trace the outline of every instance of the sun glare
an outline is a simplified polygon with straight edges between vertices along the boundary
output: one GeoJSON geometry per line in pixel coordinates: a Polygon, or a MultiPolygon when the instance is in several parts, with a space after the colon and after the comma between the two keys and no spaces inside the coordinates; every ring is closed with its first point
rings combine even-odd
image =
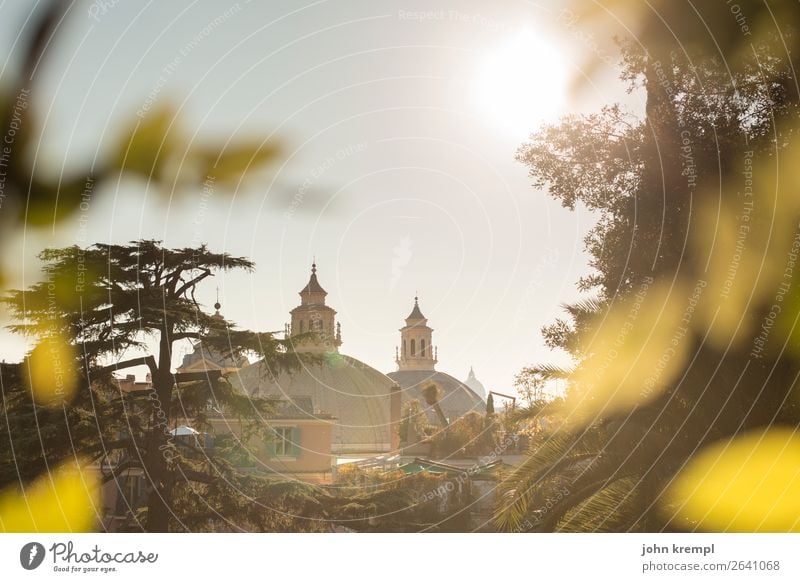
{"type": "Polygon", "coordinates": [[[554,118],[561,110],[565,100],[568,75],[566,63],[557,46],[531,30],[524,30],[488,54],[481,63],[475,82],[475,95],[477,103],[482,113],[489,116],[489,123],[518,135],[526,135],[543,122],[554,118]]]}

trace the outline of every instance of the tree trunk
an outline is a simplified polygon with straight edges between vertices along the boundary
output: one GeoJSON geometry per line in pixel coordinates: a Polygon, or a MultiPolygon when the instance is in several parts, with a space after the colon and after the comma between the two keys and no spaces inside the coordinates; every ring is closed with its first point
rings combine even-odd
{"type": "Polygon", "coordinates": [[[170,432],[170,408],[173,385],[173,378],[171,374],[171,328],[161,336],[158,369],[158,373],[153,376],[153,411],[152,424],[148,440],[144,465],[145,474],[152,489],[149,495],[146,528],[148,532],[167,532],[169,528],[169,519],[171,514],[172,478],[168,458],[171,453],[169,446],[170,432]]]}
{"type": "Polygon", "coordinates": [[[434,402],[433,406],[439,421],[442,427],[445,428],[448,426],[448,422],[442,410],[438,401],[438,400],[434,402]]]}
{"type": "Polygon", "coordinates": [[[688,223],[687,213],[694,185],[689,183],[683,173],[683,160],[691,163],[692,171],[696,167],[698,152],[694,142],[699,138],[688,131],[695,128],[681,128],[676,112],[674,101],[675,82],[671,70],[671,56],[665,50],[661,60],[648,59],[645,75],[646,103],[646,116],[645,121],[650,145],[643,176],[644,196],[640,202],[640,210],[637,219],[639,226],[634,244],[642,261],[636,268],[636,272],[643,273],[650,271],[672,273],[679,267],[688,223]],[[675,233],[668,238],[663,237],[664,232],[675,233]]]}

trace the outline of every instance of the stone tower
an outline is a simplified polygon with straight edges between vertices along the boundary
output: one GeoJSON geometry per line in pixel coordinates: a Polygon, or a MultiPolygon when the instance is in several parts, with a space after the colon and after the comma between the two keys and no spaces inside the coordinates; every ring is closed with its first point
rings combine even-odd
{"type": "Polygon", "coordinates": [[[401,345],[396,350],[396,360],[399,371],[416,370],[422,370],[433,371],[437,362],[436,348],[432,345],[432,330],[427,324],[427,320],[419,308],[418,297],[415,297],[415,303],[412,311],[405,321],[406,325],[400,329],[401,335],[401,345]]]}
{"type": "Polygon", "coordinates": [[[286,335],[292,340],[295,350],[301,352],[338,352],[338,348],[341,344],[341,330],[339,325],[335,323],[336,311],[324,303],[327,293],[319,284],[316,273],[317,269],[313,262],[309,282],[299,293],[302,303],[291,311],[291,323],[286,330],[286,335]]]}

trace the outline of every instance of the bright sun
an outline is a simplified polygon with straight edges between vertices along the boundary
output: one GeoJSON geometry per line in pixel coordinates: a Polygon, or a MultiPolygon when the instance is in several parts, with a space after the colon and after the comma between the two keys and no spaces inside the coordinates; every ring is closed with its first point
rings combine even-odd
{"type": "Polygon", "coordinates": [[[487,55],[481,64],[475,83],[475,96],[481,111],[490,115],[493,124],[518,135],[526,136],[544,121],[552,119],[560,112],[566,98],[568,77],[566,62],[556,46],[530,30],[523,30],[487,55]]]}

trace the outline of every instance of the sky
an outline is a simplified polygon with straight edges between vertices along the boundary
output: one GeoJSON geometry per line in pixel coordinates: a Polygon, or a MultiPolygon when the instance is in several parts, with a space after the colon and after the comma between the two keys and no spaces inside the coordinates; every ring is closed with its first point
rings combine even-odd
{"type": "MultiPolygon", "coordinates": [[[[417,293],[438,347],[438,369],[464,380],[471,365],[487,389],[511,392],[514,376],[523,366],[545,362],[565,363],[565,356],[546,349],[539,330],[560,314],[562,304],[578,297],[574,282],[589,272],[582,242],[594,219],[585,209],[569,211],[532,185],[525,166],[514,160],[516,150],[529,132],[565,113],[597,111],[602,105],[621,101],[634,111],[641,108],[637,94],[628,94],[610,62],[593,71],[588,88],[576,96],[567,91],[568,80],[581,76],[594,45],[560,14],[559,2],[387,1],[165,2],[99,1],[76,2],[44,61],[30,100],[41,117],[36,152],[36,171],[55,176],[107,158],[124,126],[169,102],[176,106],[181,121],[198,141],[259,137],[282,145],[282,155],[272,166],[236,188],[204,196],[202,189],[171,198],[143,181],[128,179],[103,186],[81,226],[75,217],[50,228],[24,231],[8,242],[1,256],[17,287],[29,286],[38,276],[37,252],[48,246],[155,238],[172,247],[207,242],[212,249],[250,257],[257,263],[255,273],[229,273],[200,288],[197,296],[211,307],[218,287],[223,314],[242,327],[264,331],[281,331],[316,258],[319,278],[342,326],[342,351],[384,372],[393,371],[400,329],[417,293]]],[[[14,69],[15,40],[36,2],[16,0],[0,3],[0,58],[5,72],[14,69]]],[[[26,344],[5,331],[0,333],[0,354],[10,362],[24,355],[26,344]]]]}

